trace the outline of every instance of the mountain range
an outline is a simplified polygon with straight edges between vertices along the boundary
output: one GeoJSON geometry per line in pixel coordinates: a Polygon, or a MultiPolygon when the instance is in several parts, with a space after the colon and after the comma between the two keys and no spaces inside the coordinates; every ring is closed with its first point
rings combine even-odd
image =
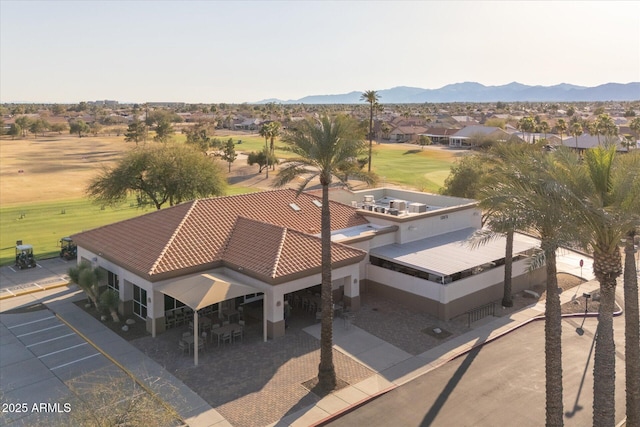
{"type": "MultiPolygon", "coordinates": [[[[476,82],[466,82],[447,85],[438,89],[427,89],[402,86],[377,91],[380,103],[392,104],[411,103],[481,102],[557,102],[635,101],[640,100],[640,82],[635,82],[623,84],[617,83],[608,83],[593,87],[580,86],[563,83],[552,86],[530,86],[514,82],[499,86],[485,86],[476,82]]],[[[313,95],[294,100],[265,99],[256,103],[260,104],[272,103],[291,104],[354,104],[361,103],[362,91],[353,91],[345,94],[323,95],[313,95]]]]}

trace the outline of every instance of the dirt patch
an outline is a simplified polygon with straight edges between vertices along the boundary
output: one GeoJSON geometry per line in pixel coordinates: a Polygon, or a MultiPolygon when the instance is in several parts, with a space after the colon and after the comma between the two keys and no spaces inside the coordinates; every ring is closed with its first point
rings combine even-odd
{"type": "MultiPolygon", "coordinates": [[[[580,284],[586,282],[584,280],[576,276],[566,273],[558,273],[557,276],[558,288],[561,289],[561,293],[570,289],[574,288],[580,284]]],[[[546,285],[542,284],[534,286],[533,290],[540,295],[539,301],[544,301],[546,298],[546,285]]]]}
{"type": "Polygon", "coordinates": [[[125,326],[127,318],[121,317],[120,322],[114,322],[110,315],[100,312],[93,306],[87,307],[87,301],[84,299],[74,303],[97,320],[104,324],[104,325],[124,339],[130,341],[147,336],[150,336],[146,329],[146,324],[140,319],[134,319],[133,317],[129,318],[135,320],[134,324],[127,325],[129,330],[125,331],[121,330],[125,326]],[[102,321],[102,316],[106,316],[106,320],[102,321]]]}

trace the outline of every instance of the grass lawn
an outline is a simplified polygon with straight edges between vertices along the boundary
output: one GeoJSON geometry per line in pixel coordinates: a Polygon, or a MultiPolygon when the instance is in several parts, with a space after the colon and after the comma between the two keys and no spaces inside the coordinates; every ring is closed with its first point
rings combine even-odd
{"type": "Polygon", "coordinates": [[[411,187],[422,191],[438,193],[450,171],[451,164],[462,152],[445,150],[412,148],[411,146],[386,144],[374,146],[372,168],[378,175],[380,179],[379,185],[383,186],[389,183],[406,187],[411,187]]]}
{"type": "MultiPolygon", "coordinates": [[[[17,240],[21,240],[26,244],[31,244],[34,248],[34,253],[37,259],[49,258],[59,254],[59,242],[62,237],[155,211],[152,207],[137,208],[134,199],[115,207],[105,207],[104,209],[85,198],[71,200],[24,204],[20,206],[6,207],[0,208],[0,265],[12,264],[15,260],[15,245],[17,240]]],[[[228,186],[227,195],[241,194],[260,190],[259,189],[236,186],[228,186]]]]}

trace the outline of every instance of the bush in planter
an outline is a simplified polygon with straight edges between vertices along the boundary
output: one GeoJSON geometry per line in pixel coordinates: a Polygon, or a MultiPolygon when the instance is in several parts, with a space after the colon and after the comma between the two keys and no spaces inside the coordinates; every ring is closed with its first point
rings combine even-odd
{"type": "Polygon", "coordinates": [[[91,302],[99,309],[99,300],[98,285],[105,275],[104,271],[97,267],[92,267],[90,263],[82,262],[78,266],[70,268],[68,272],[71,282],[77,284],[85,293],[91,302]]]}
{"type": "Polygon", "coordinates": [[[108,289],[102,293],[99,298],[100,306],[102,309],[109,312],[114,322],[119,322],[118,312],[117,311],[119,303],[119,294],[115,291],[111,289],[108,289]]]}

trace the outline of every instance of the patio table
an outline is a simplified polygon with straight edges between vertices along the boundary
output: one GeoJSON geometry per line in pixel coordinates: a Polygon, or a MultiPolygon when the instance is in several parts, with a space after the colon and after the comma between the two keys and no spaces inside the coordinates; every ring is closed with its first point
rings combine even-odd
{"type": "Polygon", "coordinates": [[[212,329],[212,334],[216,335],[216,336],[218,340],[218,345],[219,345],[221,337],[227,333],[232,334],[235,330],[242,329],[242,326],[238,324],[228,324],[230,325],[226,325],[216,328],[212,329]]]}
{"type": "Polygon", "coordinates": [[[222,313],[225,317],[227,320],[231,321],[231,317],[239,315],[239,312],[235,309],[224,309],[223,308],[222,313]]]}
{"type": "Polygon", "coordinates": [[[186,336],[188,337],[183,337],[182,340],[183,342],[187,343],[189,351],[189,356],[191,353],[191,351],[194,345],[194,337],[192,336],[186,336]]]}

